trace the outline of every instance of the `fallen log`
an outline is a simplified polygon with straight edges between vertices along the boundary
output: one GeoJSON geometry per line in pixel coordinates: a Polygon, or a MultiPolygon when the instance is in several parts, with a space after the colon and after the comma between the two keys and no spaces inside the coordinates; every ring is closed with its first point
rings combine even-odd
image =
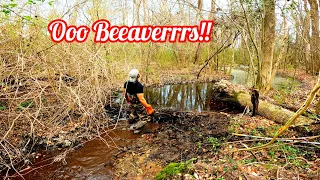
{"type": "MultiPolygon", "coordinates": [[[[218,82],[213,86],[213,97],[212,97],[214,101],[222,101],[228,103],[237,104],[243,107],[249,107],[251,111],[252,109],[251,97],[247,88],[246,90],[243,86],[235,85],[231,84],[230,81],[222,80],[218,82]]],[[[295,113],[289,110],[273,104],[265,100],[260,100],[258,114],[276,122],[281,124],[285,124],[295,113]]],[[[311,125],[315,121],[303,116],[298,117],[293,126],[311,125]]]]}

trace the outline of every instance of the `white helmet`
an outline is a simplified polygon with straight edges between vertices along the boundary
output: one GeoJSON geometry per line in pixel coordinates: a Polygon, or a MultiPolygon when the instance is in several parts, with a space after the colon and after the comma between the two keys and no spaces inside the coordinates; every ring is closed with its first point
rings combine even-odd
{"type": "Polygon", "coordinates": [[[138,69],[132,69],[129,73],[129,82],[136,82],[137,78],[139,74],[139,73],[138,69]]]}

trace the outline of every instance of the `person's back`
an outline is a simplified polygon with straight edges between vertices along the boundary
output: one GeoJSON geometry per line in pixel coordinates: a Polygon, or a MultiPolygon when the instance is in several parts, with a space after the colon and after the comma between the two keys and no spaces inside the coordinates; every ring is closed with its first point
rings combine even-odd
{"type": "MultiPolygon", "coordinates": [[[[147,103],[147,102],[144,97],[143,90],[143,85],[137,79],[141,76],[140,75],[137,69],[134,69],[130,71],[129,76],[129,81],[125,82],[124,85],[124,92],[126,100],[130,105],[131,112],[129,118],[129,122],[130,124],[135,122],[136,120],[140,120],[140,117],[143,117],[144,112],[145,112],[143,107],[145,107],[148,116],[153,115],[154,111],[151,105],[147,103]]],[[[142,121],[144,125],[145,123],[146,125],[146,121],[142,121]]],[[[150,119],[149,117],[147,118],[150,119]]]]}
{"type": "Polygon", "coordinates": [[[127,90],[125,91],[131,95],[140,94],[138,93],[143,93],[143,88],[144,88],[142,84],[141,83],[137,81],[135,82],[130,82],[128,81],[124,83],[124,88],[127,90]]]}

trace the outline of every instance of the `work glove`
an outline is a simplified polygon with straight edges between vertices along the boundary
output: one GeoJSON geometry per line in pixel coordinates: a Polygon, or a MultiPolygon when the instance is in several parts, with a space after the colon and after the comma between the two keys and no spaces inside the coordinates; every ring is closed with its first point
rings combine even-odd
{"type": "Polygon", "coordinates": [[[148,116],[149,115],[153,115],[154,114],[154,110],[151,105],[148,105],[146,108],[148,116]]]}
{"type": "Polygon", "coordinates": [[[147,103],[147,102],[144,97],[143,93],[139,94],[137,94],[137,96],[141,104],[146,108],[148,115],[152,115],[154,112],[154,111],[151,105],[147,103]]]}

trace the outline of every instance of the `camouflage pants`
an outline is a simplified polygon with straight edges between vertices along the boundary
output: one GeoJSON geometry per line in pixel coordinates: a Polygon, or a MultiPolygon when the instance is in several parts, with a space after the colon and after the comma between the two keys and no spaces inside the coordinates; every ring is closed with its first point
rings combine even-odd
{"type": "Polygon", "coordinates": [[[132,124],[140,120],[148,120],[148,116],[144,107],[141,103],[131,103],[129,107],[130,109],[130,111],[129,120],[128,120],[130,124],[132,124]]]}

